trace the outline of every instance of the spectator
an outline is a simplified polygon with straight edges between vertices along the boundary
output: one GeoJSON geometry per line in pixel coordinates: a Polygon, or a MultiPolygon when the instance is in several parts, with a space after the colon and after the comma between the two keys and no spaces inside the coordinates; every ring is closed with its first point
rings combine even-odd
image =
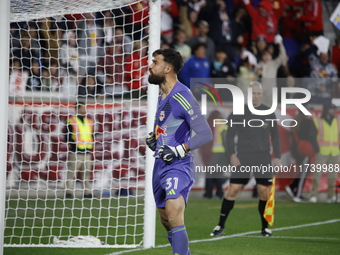
{"type": "Polygon", "coordinates": [[[148,15],[149,17],[149,2],[146,0],[141,0],[139,1],[134,3],[130,5],[126,9],[126,15],[127,19],[126,23],[125,30],[127,33],[132,35],[132,40],[134,41],[143,39],[142,38],[144,28],[148,26],[149,20],[148,15]]]}
{"type": "Polygon", "coordinates": [[[10,66],[9,73],[10,75],[15,72],[22,72],[22,68],[20,64],[20,60],[16,58],[14,58],[10,60],[10,66]]]}
{"type": "Polygon", "coordinates": [[[311,97],[310,103],[318,103],[323,104],[331,101],[333,89],[333,84],[337,81],[338,73],[335,67],[329,61],[329,55],[328,51],[324,50],[320,51],[314,44],[311,48],[311,52],[309,55],[309,59],[311,70],[310,77],[313,78],[304,83],[307,88],[311,93],[312,99],[311,97]]]}
{"type": "MultiPolygon", "coordinates": [[[[336,203],[335,188],[335,184],[338,172],[336,171],[330,171],[335,169],[339,164],[339,121],[336,115],[336,106],[329,103],[323,104],[323,112],[320,118],[314,118],[314,123],[318,131],[318,136],[317,136],[319,147],[319,152],[316,156],[315,166],[322,166],[322,170],[326,166],[328,178],[328,184],[327,203],[336,203]]],[[[321,176],[323,171],[315,171],[313,175],[312,189],[311,193],[310,202],[315,203],[318,201],[318,190],[321,176]]]]}
{"type": "Polygon", "coordinates": [[[190,46],[186,43],[187,39],[186,34],[182,29],[179,29],[175,31],[175,40],[173,46],[172,44],[172,48],[176,49],[180,53],[184,60],[189,57],[191,56],[191,50],[190,46]]]}
{"type": "Polygon", "coordinates": [[[338,72],[334,66],[329,61],[329,57],[328,53],[321,52],[318,57],[311,56],[310,61],[312,70],[311,74],[311,78],[315,78],[312,83],[309,83],[308,87],[312,94],[312,98],[310,102],[314,100],[314,103],[322,103],[330,101],[332,97],[332,93],[338,76],[338,72]]]}
{"type": "Polygon", "coordinates": [[[266,37],[264,36],[260,36],[255,40],[257,41],[253,41],[251,45],[251,52],[255,55],[258,62],[261,61],[261,58],[264,52],[268,50],[268,46],[267,44],[266,37]]]}
{"type": "Polygon", "coordinates": [[[196,25],[198,18],[198,11],[189,7],[187,1],[182,1],[180,6],[179,9],[179,16],[180,26],[178,27],[184,31],[186,35],[186,39],[188,40],[193,36],[197,36],[197,30],[196,25]]]}
{"type": "Polygon", "coordinates": [[[129,90],[123,84],[123,73],[124,61],[123,46],[120,44],[115,44],[112,42],[106,46],[106,50],[104,56],[102,56],[99,62],[99,72],[104,78],[103,82],[105,85],[105,95],[110,97],[114,96],[115,97],[122,97],[123,94],[129,90]]]}
{"type": "Polygon", "coordinates": [[[263,90],[263,103],[267,105],[272,105],[272,88],[277,87],[277,76],[278,70],[281,65],[287,65],[287,57],[286,53],[285,48],[282,42],[282,37],[278,36],[277,42],[279,46],[279,56],[273,60],[271,52],[265,51],[262,54],[262,59],[258,64],[256,68],[257,73],[262,82],[263,90]]]}
{"type": "Polygon", "coordinates": [[[215,53],[215,44],[213,40],[207,35],[209,31],[209,26],[208,22],[202,20],[197,23],[197,36],[195,36],[191,37],[187,44],[191,47],[192,47],[198,43],[202,43],[206,44],[207,47],[206,51],[206,55],[210,62],[213,61],[215,53]]]}
{"type": "Polygon", "coordinates": [[[211,17],[209,21],[210,27],[214,28],[209,31],[209,36],[215,41],[215,46],[219,48],[223,48],[227,53],[230,59],[234,60],[235,57],[239,55],[238,51],[240,47],[239,44],[243,42],[243,31],[238,30],[238,27],[234,20],[231,19],[227,13],[226,4],[223,0],[216,0],[211,17]]]}
{"type": "Polygon", "coordinates": [[[38,62],[36,60],[34,63],[33,61],[32,67],[31,67],[29,76],[27,81],[26,90],[31,91],[40,91],[42,86],[41,73],[40,67],[38,62]]]}
{"type": "Polygon", "coordinates": [[[75,108],[76,108],[76,114],[68,119],[65,129],[65,139],[68,145],[68,164],[66,184],[66,191],[65,198],[70,199],[74,198],[74,191],[77,173],[78,169],[80,168],[82,172],[84,194],[84,198],[91,198],[93,197],[92,193],[90,189],[90,182],[91,164],[92,160],[91,153],[93,149],[94,137],[93,135],[94,131],[94,125],[93,120],[86,116],[86,107],[83,103],[78,103],[75,108]]]}
{"type": "Polygon", "coordinates": [[[84,77],[78,87],[78,98],[86,101],[88,99],[103,98],[103,87],[97,83],[97,81],[96,77],[92,75],[87,75],[89,76],[84,77]]]}
{"type": "Polygon", "coordinates": [[[58,61],[59,57],[59,48],[61,45],[62,40],[63,36],[63,32],[56,24],[56,20],[53,18],[46,18],[41,21],[40,28],[40,32],[46,43],[44,48],[48,49],[45,52],[45,56],[46,60],[44,60],[43,66],[50,66],[52,62],[58,61]]]}
{"type": "Polygon", "coordinates": [[[123,51],[125,56],[128,56],[132,51],[133,47],[133,43],[131,37],[125,33],[124,32],[123,26],[119,25],[116,24],[111,11],[108,11],[104,12],[104,25],[103,29],[104,33],[104,47],[107,45],[118,44],[123,46],[123,51]]]}
{"type": "Polygon", "coordinates": [[[320,0],[309,0],[301,1],[287,0],[287,4],[300,7],[301,8],[299,9],[304,11],[296,13],[296,18],[302,22],[304,26],[304,34],[308,35],[312,33],[319,35],[323,35],[324,25],[323,27],[322,6],[320,0]]]}
{"type": "Polygon", "coordinates": [[[148,50],[147,46],[148,46],[146,41],[140,41],[134,43],[134,49],[131,55],[125,59],[124,78],[125,84],[130,92],[131,98],[139,98],[146,93],[146,86],[147,82],[146,80],[146,76],[148,69],[148,59],[147,50],[148,50]]]}
{"type": "Polygon", "coordinates": [[[223,78],[227,80],[229,82],[233,82],[236,77],[236,74],[235,69],[232,62],[228,59],[228,56],[226,52],[222,49],[218,49],[216,52],[215,57],[211,65],[211,77],[214,78],[223,78]]]}
{"type": "Polygon", "coordinates": [[[177,4],[175,0],[162,0],[161,3],[161,35],[164,40],[168,43],[171,44],[173,39],[173,35],[174,19],[178,17],[179,15],[179,9],[177,4]]]}
{"type": "Polygon", "coordinates": [[[42,72],[42,91],[48,91],[55,92],[59,91],[62,83],[63,82],[62,77],[59,76],[59,70],[58,63],[56,62],[52,62],[52,64],[47,68],[45,67],[42,72]]]}
{"type": "Polygon", "coordinates": [[[78,37],[77,35],[78,41],[78,45],[80,61],[79,72],[81,77],[90,74],[88,73],[94,74],[99,56],[103,55],[104,50],[103,47],[103,41],[104,35],[102,27],[95,23],[95,13],[84,13],[84,20],[79,22],[78,37]]]}
{"type": "MultiPolygon", "coordinates": [[[[236,71],[234,65],[234,63],[230,61],[226,52],[222,49],[217,49],[214,60],[211,63],[211,77],[216,79],[213,80],[217,82],[215,83],[219,83],[226,84],[224,83],[232,84],[236,84],[236,71]]],[[[218,92],[220,96],[223,101],[232,101],[232,95],[230,91],[225,89],[216,89],[218,92]]]]}
{"type": "Polygon", "coordinates": [[[72,31],[67,31],[64,35],[65,40],[62,44],[60,48],[60,54],[59,52],[61,68],[62,67],[69,74],[76,75],[78,74],[79,62],[79,58],[77,46],[77,41],[76,34],[72,31]]]}
{"type": "Polygon", "coordinates": [[[111,11],[106,11],[103,13],[104,17],[103,27],[104,37],[104,45],[110,44],[113,40],[115,32],[114,30],[116,26],[115,21],[113,17],[113,15],[111,11]]]}
{"type": "Polygon", "coordinates": [[[84,19],[83,14],[79,13],[77,14],[68,14],[64,15],[64,17],[67,21],[67,23],[66,25],[68,29],[75,29],[77,28],[79,23],[84,19]]]}
{"type": "Polygon", "coordinates": [[[21,45],[20,38],[22,37],[21,34],[20,28],[17,23],[10,23],[10,45],[11,53],[15,50],[16,50],[21,47],[21,45]]]}
{"type": "Polygon", "coordinates": [[[310,77],[311,69],[309,59],[310,54],[317,52],[317,47],[313,44],[314,40],[318,38],[318,36],[313,34],[310,34],[308,42],[301,43],[300,49],[296,57],[297,68],[294,69],[294,68],[289,71],[295,75],[295,76],[300,78],[305,77],[310,77]]]}
{"type": "Polygon", "coordinates": [[[107,41],[108,44],[112,43],[120,45],[122,45],[122,49],[124,57],[125,57],[129,56],[132,52],[133,48],[133,42],[130,36],[125,33],[124,32],[122,29],[118,28],[117,27],[114,31],[113,40],[112,42],[107,41]]]}
{"type": "Polygon", "coordinates": [[[244,95],[248,94],[247,89],[249,86],[250,82],[258,80],[258,76],[256,72],[255,73],[255,68],[257,64],[256,58],[255,57],[252,53],[248,51],[244,51],[241,55],[241,65],[239,68],[239,73],[237,79],[237,86],[242,90],[244,95]]]}
{"type": "Polygon", "coordinates": [[[256,11],[252,5],[251,5],[249,0],[244,0],[245,6],[252,20],[252,29],[251,40],[254,41],[260,36],[265,36],[267,43],[273,43],[275,34],[277,34],[277,30],[278,22],[282,15],[285,8],[285,0],[279,0],[279,8],[273,10],[273,3],[269,0],[264,0],[258,3],[256,11]]]}
{"type": "Polygon", "coordinates": [[[36,53],[36,52],[31,49],[31,41],[27,33],[23,31],[21,41],[21,47],[13,51],[13,57],[20,60],[20,64],[22,67],[24,72],[25,71],[30,72],[30,70],[34,62],[39,62],[39,57],[36,53]]]}
{"type": "Polygon", "coordinates": [[[161,40],[161,47],[159,48],[164,49],[170,49],[171,48],[169,43],[168,43],[163,40],[161,40]]]}
{"type": "Polygon", "coordinates": [[[67,31],[64,35],[64,41],[61,46],[59,50],[60,62],[60,75],[62,76],[63,82],[61,90],[63,94],[74,98],[77,94],[77,82],[78,84],[77,78],[79,70],[79,57],[77,45],[77,41],[76,34],[72,31],[67,31]]]}
{"type": "Polygon", "coordinates": [[[20,60],[19,60],[15,58],[11,60],[11,63],[9,73],[10,74],[9,81],[9,90],[10,94],[25,94],[25,90],[27,89],[28,73],[27,71],[23,71],[21,66],[20,64],[20,60]]]}
{"type": "Polygon", "coordinates": [[[202,8],[206,6],[206,0],[187,0],[188,7],[194,11],[198,13],[200,12],[202,8]]]}
{"type": "Polygon", "coordinates": [[[78,14],[74,14],[74,15],[71,19],[67,18],[66,17],[66,16],[70,17],[71,15],[70,16],[66,15],[58,15],[53,17],[53,26],[51,29],[58,33],[58,35],[59,39],[63,38],[64,31],[73,30],[77,28],[74,26],[76,23],[74,19],[74,16],[77,16],[79,15],[80,18],[82,18],[81,13],[80,15],[78,14]]]}
{"type": "Polygon", "coordinates": [[[198,20],[206,20],[210,25],[211,16],[214,8],[216,4],[215,5],[215,1],[205,1],[204,5],[200,8],[198,15],[198,20]]]}
{"type": "Polygon", "coordinates": [[[39,32],[38,34],[39,29],[37,25],[33,22],[29,22],[27,26],[27,34],[29,35],[30,39],[30,45],[31,49],[40,60],[43,55],[42,52],[42,47],[39,32]]]}
{"type": "Polygon", "coordinates": [[[238,35],[237,42],[241,47],[248,47],[250,43],[250,39],[251,25],[250,19],[248,17],[246,9],[242,6],[237,6],[239,7],[234,8],[233,15],[234,26],[236,31],[238,31],[238,35]]]}
{"type": "Polygon", "coordinates": [[[283,38],[283,42],[287,52],[289,58],[288,65],[291,69],[297,67],[296,57],[300,49],[300,43],[302,42],[303,30],[303,25],[301,21],[296,18],[297,10],[291,6],[287,4],[280,23],[279,24],[279,31],[283,38]]]}
{"type": "Polygon", "coordinates": [[[184,64],[182,69],[179,74],[181,82],[190,88],[192,84],[190,83],[190,79],[193,78],[204,78],[203,81],[207,81],[208,78],[209,80],[210,74],[210,63],[208,59],[206,57],[206,45],[202,43],[197,43],[192,49],[193,54],[192,55],[184,64]]]}

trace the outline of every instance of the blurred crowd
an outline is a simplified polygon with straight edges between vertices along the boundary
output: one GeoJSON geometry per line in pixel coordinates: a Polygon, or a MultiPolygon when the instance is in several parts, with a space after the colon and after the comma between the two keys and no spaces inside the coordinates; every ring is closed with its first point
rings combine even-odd
{"type": "MultiPolygon", "coordinates": [[[[310,103],[327,103],[334,97],[340,97],[340,92],[338,80],[340,64],[340,38],[332,42],[324,36],[323,14],[321,0],[161,0],[161,48],[174,48],[180,52],[185,60],[185,64],[179,75],[179,80],[191,87],[190,78],[219,78],[237,86],[245,92],[250,81],[258,80],[262,82],[264,89],[270,94],[272,87],[303,87],[308,89],[312,96],[310,103]]],[[[11,23],[10,52],[10,83],[24,84],[22,91],[50,91],[62,93],[65,97],[82,98],[141,98],[147,93],[148,47],[149,34],[148,1],[143,0],[120,8],[101,12],[77,14],[52,17],[27,22],[11,23]]],[[[298,94],[290,93],[290,97],[298,97],[298,94]]],[[[265,99],[264,103],[270,103],[270,98],[265,99]]],[[[231,99],[227,94],[225,100],[231,99]]]]}

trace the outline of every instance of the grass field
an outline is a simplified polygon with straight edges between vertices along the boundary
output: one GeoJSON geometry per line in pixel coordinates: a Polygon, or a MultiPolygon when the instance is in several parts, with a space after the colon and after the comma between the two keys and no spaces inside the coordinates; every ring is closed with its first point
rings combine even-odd
{"type": "MultiPolygon", "coordinates": [[[[190,200],[186,213],[186,224],[189,236],[191,253],[195,255],[214,255],[237,254],[251,255],[282,254],[322,254],[333,255],[340,254],[340,204],[327,204],[323,203],[313,204],[306,203],[302,204],[285,201],[276,201],[275,224],[272,228],[274,237],[264,238],[260,236],[260,221],[256,201],[237,201],[233,210],[229,216],[226,227],[226,232],[222,237],[210,238],[209,234],[217,222],[221,200],[206,200],[195,198],[190,200]]],[[[6,247],[3,254],[10,255],[38,255],[42,254],[57,255],[69,254],[76,255],[103,255],[108,254],[117,255],[121,254],[148,255],[172,254],[171,248],[168,243],[165,231],[157,219],[156,240],[156,247],[148,250],[136,249],[123,249],[107,248],[103,249],[91,248],[19,248],[6,247]]]]}
{"type": "Polygon", "coordinates": [[[144,208],[143,201],[135,196],[118,198],[114,197],[110,198],[92,199],[17,199],[7,200],[6,213],[7,218],[5,232],[5,243],[39,243],[48,244],[53,243],[52,236],[57,237],[66,241],[68,236],[91,235],[97,237],[102,241],[109,244],[138,243],[142,242],[143,232],[143,212],[144,208]]]}

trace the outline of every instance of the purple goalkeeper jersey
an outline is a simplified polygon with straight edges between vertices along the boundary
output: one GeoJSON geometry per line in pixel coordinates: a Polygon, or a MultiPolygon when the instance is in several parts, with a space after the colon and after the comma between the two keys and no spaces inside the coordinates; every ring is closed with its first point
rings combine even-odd
{"type": "Polygon", "coordinates": [[[186,142],[191,150],[194,150],[212,140],[212,132],[205,118],[201,113],[199,105],[191,92],[184,84],[177,82],[167,97],[162,100],[161,94],[158,99],[158,108],[156,113],[154,131],[157,141],[157,145],[154,156],[158,158],[159,156],[157,152],[160,147],[164,145],[172,146],[174,147],[186,142]],[[195,133],[194,137],[190,137],[192,129],[195,133]]]}

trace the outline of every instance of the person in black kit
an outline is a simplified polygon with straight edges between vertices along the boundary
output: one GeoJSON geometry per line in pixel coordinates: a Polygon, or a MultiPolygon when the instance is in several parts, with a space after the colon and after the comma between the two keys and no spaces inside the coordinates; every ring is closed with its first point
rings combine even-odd
{"type": "MultiPolygon", "coordinates": [[[[297,125],[296,127],[292,128],[292,142],[291,153],[296,161],[297,166],[305,165],[303,164],[307,163],[311,164],[315,162],[315,155],[319,152],[319,148],[317,140],[317,130],[314,123],[312,119],[305,115],[300,111],[295,118],[297,125]],[[310,157],[304,156],[298,151],[296,137],[300,140],[308,141],[311,145],[314,151],[314,155],[310,157]]],[[[305,200],[302,196],[302,191],[307,175],[310,173],[304,169],[301,173],[301,170],[290,185],[285,187],[287,193],[294,202],[302,202],[305,200]]]]}
{"type": "MultiPolygon", "coordinates": [[[[267,166],[273,164],[274,167],[280,165],[280,148],[278,128],[275,120],[276,118],[274,113],[262,116],[252,114],[246,104],[244,115],[237,115],[231,114],[228,119],[227,146],[227,150],[229,153],[231,166],[236,166],[237,171],[231,173],[230,185],[228,191],[223,200],[221,210],[220,217],[218,225],[214,228],[210,236],[218,236],[224,234],[225,222],[229,213],[233,208],[236,197],[243,187],[249,180],[251,174],[255,175],[259,199],[258,211],[259,211],[262,225],[261,234],[266,237],[272,235],[271,230],[268,229],[268,223],[263,216],[268,196],[272,182],[272,173],[259,171],[250,171],[242,172],[246,167],[259,166],[267,166]],[[273,150],[275,156],[272,163],[270,151],[270,142],[272,142],[273,150]],[[237,134],[238,138],[235,151],[235,144],[234,139],[237,134]],[[256,121],[250,121],[251,125],[247,125],[251,119],[258,119],[256,121]],[[273,121],[268,121],[270,119],[273,121]]],[[[261,103],[263,94],[261,83],[255,81],[250,83],[252,90],[252,104],[256,110],[267,110],[269,108],[261,103]]]]}

